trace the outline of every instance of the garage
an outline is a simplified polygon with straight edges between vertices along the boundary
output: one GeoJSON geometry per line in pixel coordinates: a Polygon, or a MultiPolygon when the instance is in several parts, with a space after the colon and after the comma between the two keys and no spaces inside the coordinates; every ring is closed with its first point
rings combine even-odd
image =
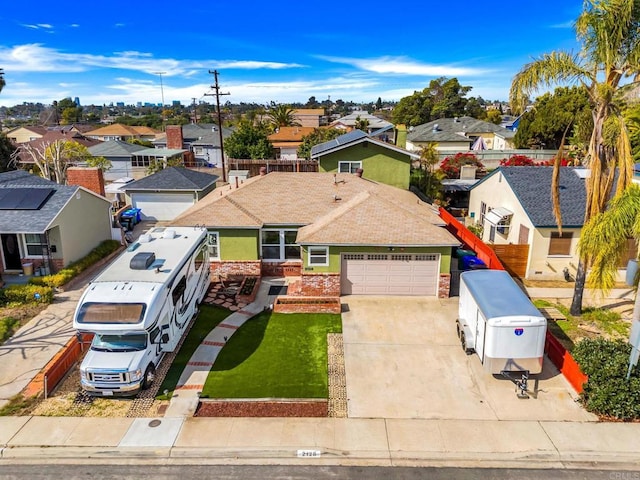
{"type": "Polygon", "coordinates": [[[141,216],[143,220],[172,220],[194,204],[194,195],[191,193],[184,194],[168,193],[131,193],[132,207],[141,209],[141,216]]]}
{"type": "Polygon", "coordinates": [[[436,296],[438,291],[440,260],[440,254],[404,254],[358,253],[356,254],[343,254],[341,262],[341,294],[348,295],[421,295],[436,296]]]}

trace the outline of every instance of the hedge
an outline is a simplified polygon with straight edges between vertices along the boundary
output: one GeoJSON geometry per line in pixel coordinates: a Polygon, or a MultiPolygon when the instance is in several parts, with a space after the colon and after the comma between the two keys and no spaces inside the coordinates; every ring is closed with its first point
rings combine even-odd
{"type": "Polygon", "coordinates": [[[632,369],[630,379],[626,379],[628,369],[631,346],[626,340],[607,340],[599,338],[596,339],[585,339],[577,343],[572,350],[572,354],[583,372],[589,377],[583,388],[581,398],[584,405],[587,410],[600,416],[627,421],[640,419],[640,364],[632,369]]]}
{"type": "Polygon", "coordinates": [[[119,241],[113,240],[106,240],[97,247],[92,250],[88,255],[77,261],[71,263],[66,267],[54,274],[40,277],[34,277],[30,278],[29,283],[35,285],[42,285],[52,287],[59,287],[67,283],[82,272],[113,252],[117,250],[121,245],[119,241]]]}
{"type": "Polygon", "coordinates": [[[0,290],[0,305],[15,304],[42,303],[48,304],[53,301],[54,292],[52,287],[40,285],[10,285],[0,290]]]}

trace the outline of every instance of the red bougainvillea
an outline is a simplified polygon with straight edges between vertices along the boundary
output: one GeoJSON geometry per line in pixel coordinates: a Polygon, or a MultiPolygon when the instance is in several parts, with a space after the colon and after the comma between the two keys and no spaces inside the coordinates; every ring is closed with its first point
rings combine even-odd
{"type": "Polygon", "coordinates": [[[460,167],[468,165],[476,166],[479,169],[483,169],[484,166],[473,153],[458,153],[451,157],[447,157],[440,163],[440,170],[445,174],[446,178],[455,179],[460,177],[460,167]]]}
{"type": "Polygon", "coordinates": [[[524,155],[512,155],[511,157],[502,159],[500,162],[500,166],[533,166],[537,163],[532,159],[524,155]]]}

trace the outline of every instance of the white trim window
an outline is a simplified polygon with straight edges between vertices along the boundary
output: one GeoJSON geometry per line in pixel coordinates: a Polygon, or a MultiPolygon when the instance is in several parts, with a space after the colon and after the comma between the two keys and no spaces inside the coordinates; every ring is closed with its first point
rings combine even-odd
{"type": "Polygon", "coordinates": [[[279,229],[266,229],[261,231],[261,245],[262,259],[268,261],[300,260],[300,247],[296,242],[297,230],[279,229]]]}
{"type": "Polygon", "coordinates": [[[349,173],[353,174],[356,173],[357,169],[362,168],[362,161],[338,161],[338,173],[349,173]]]}
{"type": "Polygon", "coordinates": [[[308,266],[329,266],[329,251],[328,247],[316,246],[310,246],[308,249],[308,266]]]}
{"type": "Polygon", "coordinates": [[[24,234],[24,241],[25,247],[26,257],[39,257],[47,254],[47,242],[45,234],[24,234]]]}
{"type": "Polygon", "coordinates": [[[207,244],[209,251],[209,260],[220,260],[219,236],[219,232],[208,232],[207,240],[207,244]]]}

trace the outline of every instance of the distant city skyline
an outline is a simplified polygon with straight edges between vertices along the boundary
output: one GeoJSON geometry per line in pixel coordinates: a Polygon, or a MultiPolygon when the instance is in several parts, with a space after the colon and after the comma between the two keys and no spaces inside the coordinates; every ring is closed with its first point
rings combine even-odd
{"type": "Polygon", "coordinates": [[[66,8],[50,2],[31,9],[12,1],[0,10],[3,33],[0,43],[0,68],[4,68],[6,85],[0,95],[0,106],[12,106],[26,102],[49,104],[59,99],[79,97],[82,105],[149,103],[171,105],[174,100],[186,105],[201,101],[213,103],[211,86],[215,81],[209,71],[217,69],[224,103],[306,103],[309,98],[362,102],[395,101],[427,86],[436,77],[458,78],[462,85],[474,87],[468,95],[489,100],[507,100],[511,80],[521,67],[539,55],[555,50],[578,51],[572,26],[582,7],[582,0],[519,2],[496,0],[396,4],[375,0],[327,6],[324,11],[308,2],[223,2],[196,0],[183,4],[166,4],[141,0],[133,5],[122,0],[113,0],[107,8],[66,8]]]}

